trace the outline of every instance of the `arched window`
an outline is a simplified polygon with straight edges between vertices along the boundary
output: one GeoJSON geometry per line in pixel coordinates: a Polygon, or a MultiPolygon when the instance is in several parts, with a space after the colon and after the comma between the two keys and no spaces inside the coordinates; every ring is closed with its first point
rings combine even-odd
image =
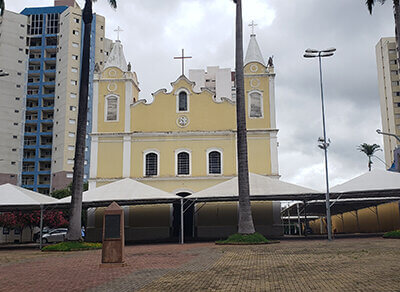
{"type": "Polygon", "coordinates": [[[116,96],[108,96],[107,98],[106,96],[106,101],[105,108],[106,106],[105,115],[105,120],[108,121],[118,121],[118,97],[116,96]]]}
{"type": "Polygon", "coordinates": [[[221,153],[217,151],[213,151],[208,154],[208,170],[209,174],[220,174],[222,173],[221,162],[221,153]]]}
{"type": "Polygon", "coordinates": [[[185,91],[181,91],[178,96],[178,111],[188,111],[188,100],[187,93],[185,91]]]}
{"type": "Polygon", "coordinates": [[[258,92],[251,92],[249,96],[249,116],[252,117],[257,118],[262,117],[262,95],[258,92]]]}
{"type": "Polygon", "coordinates": [[[157,176],[158,174],[158,156],[157,154],[152,152],[145,155],[145,175],[148,176],[157,176]]]}
{"type": "Polygon", "coordinates": [[[180,175],[189,175],[190,173],[190,157],[189,153],[185,152],[179,152],[177,156],[177,174],[180,175]]]}

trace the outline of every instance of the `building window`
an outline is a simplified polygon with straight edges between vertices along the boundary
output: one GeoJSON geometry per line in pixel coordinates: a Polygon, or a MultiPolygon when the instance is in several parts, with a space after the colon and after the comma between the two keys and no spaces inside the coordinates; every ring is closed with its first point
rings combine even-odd
{"type": "Polygon", "coordinates": [[[74,164],[74,159],[68,159],[67,162],[67,164],[71,164],[69,165],[74,164]]]}
{"type": "Polygon", "coordinates": [[[190,173],[190,154],[187,152],[181,152],[177,154],[177,174],[180,175],[189,175],[190,173]]]}
{"type": "Polygon", "coordinates": [[[221,152],[214,150],[215,151],[210,151],[208,154],[208,174],[222,174],[222,157],[221,152]]]}
{"type": "Polygon", "coordinates": [[[105,120],[108,121],[118,121],[118,97],[116,96],[108,96],[107,98],[106,96],[105,111],[105,120]]]}
{"type": "Polygon", "coordinates": [[[78,72],[78,68],[72,67],[71,70],[72,73],[77,73],[78,72]]]}
{"type": "Polygon", "coordinates": [[[42,33],[43,23],[43,14],[34,14],[29,16],[30,19],[29,20],[30,26],[28,26],[28,34],[33,35],[43,34],[42,33]]]}
{"type": "Polygon", "coordinates": [[[74,138],[75,137],[75,133],[73,132],[69,132],[68,135],[69,137],[74,138]]]}
{"type": "Polygon", "coordinates": [[[77,94],[75,93],[70,93],[70,97],[72,98],[76,98],[77,96],[77,94]]]}
{"type": "Polygon", "coordinates": [[[79,47],[79,44],[75,42],[72,42],[72,47],[77,48],[79,47]]]}
{"type": "Polygon", "coordinates": [[[74,18],[75,23],[79,23],[80,22],[78,18],[74,18]]]}
{"type": "Polygon", "coordinates": [[[76,111],[77,107],[75,106],[70,106],[70,111],[76,111]]]}
{"type": "Polygon", "coordinates": [[[72,60],[78,60],[78,55],[72,55],[72,60]]]}
{"type": "Polygon", "coordinates": [[[75,80],[71,80],[71,85],[77,85],[77,81],[75,80]]]}
{"type": "Polygon", "coordinates": [[[73,178],[73,173],[67,173],[66,176],[68,178],[73,178]]]}
{"type": "Polygon", "coordinates": [[[158,174],[158,154],[153,152],[152,152],[145,154],[145,176],[157,176],[158,174]]]}
{"type": "Polygon", "coordinates": [[[186,92],[184,91],[180,91],[178,95],[178,111],[188,111],[188,96],[186,92]]]}
{"type": "Polygon", "coordinates": [[[251,92],[249,95],[249,116],[254,118],[258,118],[262,117],[262,95],[258,92],[251,92]]]}
{"type": "Polygon", "coordinates": [[[76,124],[76,120],[74,119],[69,119],[69,124],[76,124]]]}
{"type": "Polygon", "coordinates": [[[47,20],[46,24],[47,28],[47,34],[57,34],[59,31],[59,14],[57,13],[50,13],[52,14],[47,14],[47,20]]]}

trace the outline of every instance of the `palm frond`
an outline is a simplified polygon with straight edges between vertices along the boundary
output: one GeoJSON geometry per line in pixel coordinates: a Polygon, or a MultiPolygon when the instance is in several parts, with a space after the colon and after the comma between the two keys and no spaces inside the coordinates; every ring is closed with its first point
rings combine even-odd
{"type": "MultiPolygon", "coordinates": [[[[366,1],[365,5],[366,4],[368,9],[370,13],[371,15],[372,13],[373,9],[373,5],[374,6],[376,2],[378,2],[382,5],[387,1],[385,0],[366,0],[366,1]]],[[[393,1],[396,6],[396,2],[400,1],[398,0],[393,0],[393,1]]]]}
{"type": "MultiPolygon", "coordinates": [[[[109,3],[112,8],[116,9],[117,7],[117,1],[115,0],[108,0],[109,3]]],[[[95,2],[98,0],[93,0],[91,1],[95,2]]]]}

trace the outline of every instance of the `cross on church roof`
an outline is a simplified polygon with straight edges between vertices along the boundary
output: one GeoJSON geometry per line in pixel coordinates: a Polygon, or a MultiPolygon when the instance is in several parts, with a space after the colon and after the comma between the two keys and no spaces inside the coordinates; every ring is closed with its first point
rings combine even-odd
{"type": "Polygon", "coordinates": [[[182,49],[182,56],[178,57],[174,57],[174,59],[181,59],[182,61],[182,75],[184,75],[184,59],[193,58],[190,56],[184,56],[184,49],[182,49]]]}
{"type": "Polygon", "coordinates": [[[113,30],[116,32],[117,32],[117,41],[120,41],[119,34],[119,33],[123,31],[120,27],[119,25],[117,28],[118,29],[113,30]]]}
{"type": "Polygon", "coordinates": [[[253,19],[252,22],[247,26],[251,26],[252,28],[252,35],[254,35],[254,30],[255,26],[257,26],[256,22],[255,24],[253,19]]]}

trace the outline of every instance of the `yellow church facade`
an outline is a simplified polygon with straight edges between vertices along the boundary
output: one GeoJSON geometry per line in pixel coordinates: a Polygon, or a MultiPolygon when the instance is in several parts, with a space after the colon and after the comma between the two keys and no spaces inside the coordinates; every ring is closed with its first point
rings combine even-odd
{"type": "MultiPolygon", "coordinates": [[[[93,127],[91,135],[91,155],[89,189],[128,177],[157,188],[183,197],[225,181],[237,176],[236,125],[236,106],[235,99],[228,96],[216,99],[215,89],[206,87],[197,88],[195,83],[182,74],[171,84],[171,88],[155,91],[151,103],[139,98],[139,84],[136,75],[126,63],[121,42],[117,41],[104,68],[95,72],[94,82],[93,117],[93,127]]],[[[277,151],[277,133],[275,111],[274,67],[271,59],[267,66],[263,59],[254,35],[252,34],[246,56],[244,69],[245,77],[245,91],[248,137],[248,151],[249,171],[257,174],[279,178],[277,151]]],[[[156,223],[153,215],[152,224],[159,227],[165,226],[163,235],[167,236],[167,227],[173,228],[173,217],[167,223],[164,217],[175,212],[172,206],[164,206],[130,207],[131,219],[125,220],[135,225],[133,217],[141,212],[158,213],[161,219],[156,223]]],[[[210,203],[199,212],[192,211],[192,217],[195,213],[197,225],[201,225],[199,218],[209,221],[223,211],[229,214],[236,214],[237,203],[210,203]]],[[[269,202],[252,203],[255,211],[260,213],[260,220],[266,220],[262,210],[269,210],[270,220],[259,225],[279,225],[278,218],[271,213],[280,211],[280,204],[269,202]]],[[[221,219],[232,225],[234,233],[236,226],[235,216],[228,215],[228,219],[221,219]]],[[[101,216],[101,210],[97,210],[96,218],[101,216]]],[[[234,80],[224,80],[230,83],[234,86],[234,80]]],[[[143,225],[149,224],[143,219],[143,225]]],[[[102,221],[95,219],[88,222],[102,221]]],[[[98,229],[102,226],[91,226],[98,229]]]]}

